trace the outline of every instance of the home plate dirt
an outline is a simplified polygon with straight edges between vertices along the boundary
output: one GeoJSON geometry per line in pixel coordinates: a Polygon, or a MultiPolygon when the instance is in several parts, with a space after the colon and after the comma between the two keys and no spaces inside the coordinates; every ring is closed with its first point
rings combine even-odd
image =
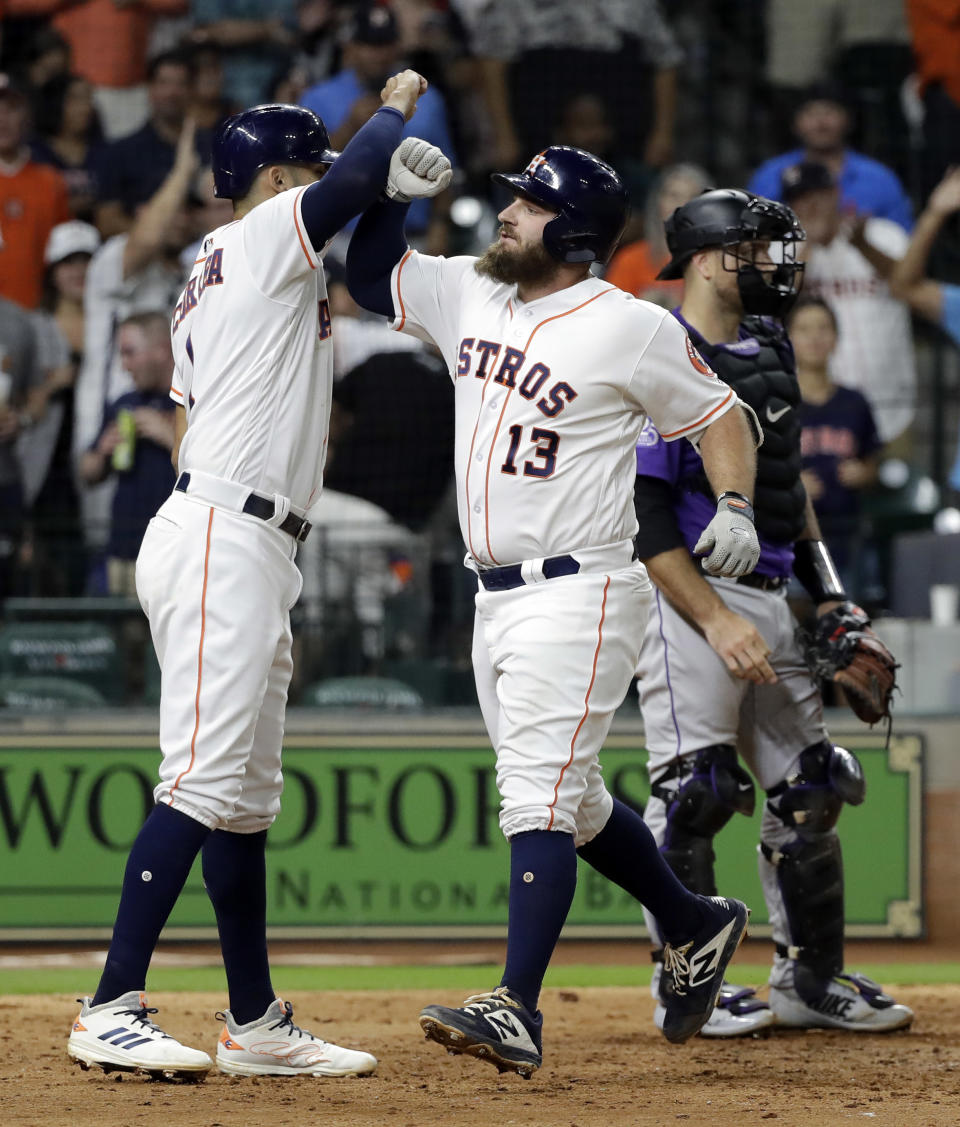
{"type": "MultiPolygon", "coordinates": [[[[78,1006],[70,995],[0,997],[0,1026],[5,1032],[0,1077],[0,1121],[4,1127],[310,1127],[327,1124],[342,1127],[608,1127],[684,1124],[694,1127],[751,1127],[769,1122],[780,1127],[831,1127],[835,1124],[867,1123],[892,1127],[956,1127],[960,1122],[960,985],[895,989],[896,998],[914,1008],[918,1016],[910,1031],[881,1035],[795,1031],[774,1032],[766,1038],[718,1042],[695,1038],[683,1046],[669,1046],[652,1025],[653,1004],[647,989],[598,988],[545,991],[541,1003],[544,1014],[544,1067],[529,1081],[505,1074],[471,1058],[451,1056],[423,1038],[415,1019],[426,1003],[460,1004],[461,995],[444,991],[311,993],[294,996],[296,1022],[337,1042],[373,1052],[381,1062],[377,1075],[367,1079],[228,1078],[212,1071],[202,1084],[177,1084],[91,1070],[83,1073],[66,1056],[66,1039],[78,1006]]],[[[213,1014],[226,1000],[218,994],[151,993],[162,1026],[181,1041],[214,1054],[220,1027],[213,1014]]]]}

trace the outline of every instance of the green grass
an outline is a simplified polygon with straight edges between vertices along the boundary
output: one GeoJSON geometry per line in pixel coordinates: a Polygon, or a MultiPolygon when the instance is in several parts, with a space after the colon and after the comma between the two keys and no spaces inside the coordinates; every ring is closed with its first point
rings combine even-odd
{"type": "MultiPolygon", "coordinates": [[[[388,990],[421,989],[474,993],[496,986],[500,965],[486,964],[474,966],[274,967],[273,984],[281,994],[331,990],[388,990]]],[[[29,969],[0,971],[0,995],[27,994],[92,993],[99,975],[95,967],[75,969],[29,969]]],[[[651,971],[643,966],[577,964],[552,967],[546,978],[546,987],[632,987],[648,985],[651,971]]],[[[855,968],[886,985],[920,986],[942,984],[960,984],[960,963],[916,963],[866,964],[855,968]]],[[[156,992],[197,991],[224,992],[225,984],[222,968],[213,966],[182,968],[159,967],[150,971],[147,988],[156,992]]],[[[769,970],[767,965],[735,964],[732,977],[735,982],[764,984],[769,970]]]]}

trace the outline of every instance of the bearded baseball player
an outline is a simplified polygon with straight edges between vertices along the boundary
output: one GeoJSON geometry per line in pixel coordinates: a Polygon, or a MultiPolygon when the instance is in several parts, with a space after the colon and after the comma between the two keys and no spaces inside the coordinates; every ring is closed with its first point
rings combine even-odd
{"type": "Polygon", "coordinates": [[[672,1043],[690,1038],[709,1016],[726,967],[745,931],[748,911],[740,901],[689,894],[666,865],[642,819],[608,794],[597,756],[634,672],[652,592],[645,570],[633,557],[635,445],[647,414],[670,440],[687,439],[699,448],[718,497],[700,545],[708,571],[736,577],[752,569],[758,549],[749,509],[755,463],[753,430],[734,392],[716,379],[673,317],[590,274],[591,263],[608,261],[627,219],[627,195],[617,172],[593,155],[567,146],[546,148],[518,175],[493,176],[513,197],[499,215],[500,237],[481,257],[436,258],[409,249],[402,234],[406,203],[442,165],[440,155],[420,142],[404,154],[411,177],[399,197],[373,205],[359,222],[347,256],[348,285],[359,304],[393,318],[393,327],[436,343],[455,384],[455,467],[466,565],[478,574],[473,660],[480,704],[496,756],[501,828],[512,848],[506,966],[499,986],[456,1007],[428,1005],[419,1020],[428,1038],[527,1077],[542,1064],[541,1016],[537,1009],[542,980],[572,901],[579,855],[663,919],[672,984],[662,1031],[672,1043]]]}
{"type": "MultiPolygon", "coordinates": [[[[669,443],[654,419],[643,430],[637,450],[637,549],[657,587],[637,672],[652,791],[644,816],[667,862],[687,887],[706,896],[715,892],[713,837],[737,813],[753,813],[754,783],[737,758],[742,758],[765,793],[759,865],[776,947],[767,1006],[750,989],[724,985],[716,1008],[701,1033],[724,1038],[752,1033],[771,1024],[876,1032],[908,1026],[914,1015],[864,976],[844,972],[843,866],[836,825],[844,803],[860,804],[866,791],[860,764],[850,752],[831,743],[823,722],[821,698],[813,673],[835,678],[860,718],[872,722],[888,717],[896,664],[843,589],[801,482],[799,391],[793,356],[780,321],[795,299],[804,269],[795,254],[805,234],[789,207],[739,190],[710,190],[676,210],[665,226],[672,259],[659,277],[684,279],[683,302],[673,315],[723,381],[753,408],[763,427],[754,500],[761,555],[755,571],[732,579],[707,575],[694,558],[701,521],[714,507],[704,463],[693,448],[669,443]],[[813,637],[802,647],[786,596],[791,570],[807,590],[820,615],[813,637]],[[745,648],[761,656],[754,675],[744,679],[736,652],[745,648]]],[[[669,977],[671,953],[664,945],[654,977],[657,1026],[669,1018],[662,985],[669,977]]],[[[653,935],[669,939],[659,920],[647,918],[653,935]]]]}
{"type": "Polygon", "coordinates": [[[411,70],[390,78],[381,94],[382,105],[340,155],[330,150],[326,128],[313,112],[293,105],[260,105],[227,119],[214,137],[213,156],[216,195],[233,199],[235,219],[208,234],[171,320],[175,366],[171,394],[177,405],[176,486],[147,529],[137,563],[137,591],[149,622],[162,673],[160,716],[161,766],[154,807],[131,849],[107,963],[94,998],[84,998],[67,1049],[80,1064],[182,1078],[202,1076],[213,1064],[207,1053],[181,1044],[154,1024],[143,990],[152,951],[199,851],[204,882],[215,910],[230,1001],[217,1049],[217,1068],[233,1075],[370,1075],[376,1067],[374,1056],[328,1043],[293,1024],[291,1004],[275,998],[267,959],[265,837],[280,808],[282,727],[292,666],[289,614],[303,582],[293,557],[310,528],[305,514],[320,491],[332,389],[332,329],[320,256],[327,242],[384,188],[392,156],[426,82],[411,70]]]}

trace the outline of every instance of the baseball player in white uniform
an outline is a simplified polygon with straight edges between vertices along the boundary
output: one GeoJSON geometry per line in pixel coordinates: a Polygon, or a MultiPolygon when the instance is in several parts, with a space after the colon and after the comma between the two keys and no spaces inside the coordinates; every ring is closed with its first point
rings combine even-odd
{"type": "Polygon", "coordinates": [[[149,622],[162,673],[160,740],[163,756],[154,807],[131,850],[112,941],[96,996],[84,999],[69,1041],[69,1054],[83,1065],[186,1077],[205,1073],[213,1064],[207,1053],[181,1045],[152,1023],[143,990],[153,948],[198,852],[202,852],[204,882],[216,914],[231,1003],[216,1052],[219,1069],[237,1075],[365,1075],[378,1063],[370,1054],[328,1044],[292,1023],[292,1006],[274,997],[266,948],[265,838],[280,808],[282,727],[292,666],[289,612],[302,586],[293,556],[310,527],[305,514],[320,490],[332,385],[331,325],[321,261],[322,250],[344,223],[381,193],[403,127],[426,83],[410,70],[388,80],[379,109],[340,155],[330,151],[326,129],[315,113],[293,105],[258,106],[227,119],[213,140],[216,192],[234,201],[234,221],[209,233],[171,319],[175,366],[171,392],[178,405],[179,474],[174,491],[149,526],[138,558],[137,590],[149,622]]]}
{"type": "MultiPolygon", "coordinates": [[[[456,1008],[428,1005],[419,1019],[429,1039],[528,1077],[542,1063],[541,1020],[537,1005],[542,979],[571,903],[578,854],[645,904],[656,902],[670,917],[671,980],[664,1033],[670,1041],[683,1042],[700,1028],[710,1012],[726,966],[746,928],[747,908],[737,901],[689,896],[662,861],[642,820],[605,790],[597,755],[635,671],[651,589],[644,569],[633,557],[634,444],[648,412],[671,438],[698,442],[721,500],[699,548],[710,553],[705,565],[720,574],[743,574],[753,566],[757,544],[748,508],[754,470],[754,442],[747,416],[696,353],[680,326],[659,307],[637,300],[589,273],[590,262],[608,260],[626,219],[626,192],[614,169],[582,150],[553,146],[534,158],[521,176],[495,175],[515,196],[500,214],[500,239],[480,258],[434,258],[407,249],[403,235],[404,206],[397,200],[375,204],[360,220],[347,255],[347,281],[357,302],[394,318],[394,327],[435,342],[455,383],[455,460],[460,520],[469,566],[479,575],[473,659],[480,705],[496,753],[502,829],[512,846],[506,970],[499,987],[456,1008]]],[[[406,163],[429,180],[432,154],[410,147],[406,163]]]]}

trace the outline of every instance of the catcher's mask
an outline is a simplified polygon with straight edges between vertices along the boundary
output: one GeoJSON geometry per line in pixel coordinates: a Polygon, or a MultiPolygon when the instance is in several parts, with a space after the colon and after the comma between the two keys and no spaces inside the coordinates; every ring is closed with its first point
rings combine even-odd
{"type": "Polygon", "coordinates": [[[657,276],[662,280],[682,278],[687,263],[697,251],[714,247],[726,249],[722,259],[724,269],[737,273],[738,288],[745,313],[783,317],[794,303],[802,285],[804,264],[797,260],[797,245],[805,239],[805,233],[795,214],[787,205],[738,189],[711,189],[675,210],[665,224],[666,241],[672,258],[657,276]]]}

